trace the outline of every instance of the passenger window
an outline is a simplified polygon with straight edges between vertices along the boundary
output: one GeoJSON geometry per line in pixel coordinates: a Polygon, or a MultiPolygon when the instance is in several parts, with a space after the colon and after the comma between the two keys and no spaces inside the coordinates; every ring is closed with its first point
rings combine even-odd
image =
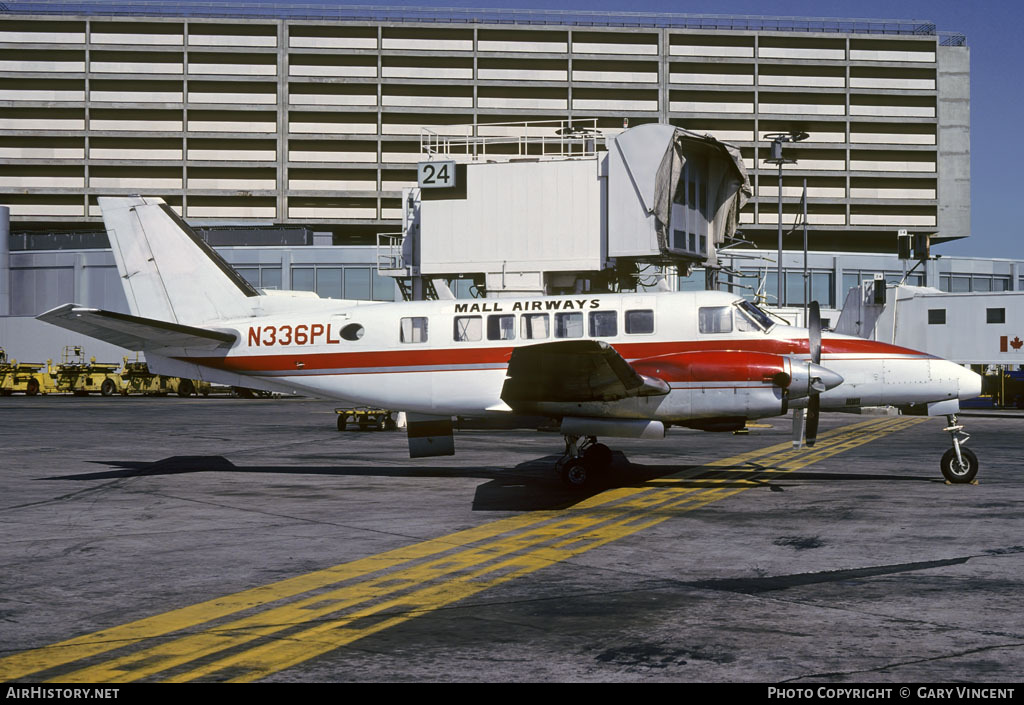
{"type": "Polygon", "coordinates": [[[625,328],[627,334],[652,334],[654,331],[654,314],[653,310],[629,310],[625,312],[625,328]]]}
{"type": "Polygon", "coordinates": [[[549,316],[545,313],[528,313],[521,316],[521,337],[527,339],[545,339],[550,336],[549,325],[549,316]]]}
{"type": "Polygon", "coordinates": [[[613,337],[617,335],[617,311],[591,311],[589,315],[589,324],[591,337],[613,337]]]}
{"type": "Polygon", "coordinates": [[[406,317],[401,319],[400,324],[400,339],[402,343],[421,343],[427,341],[428,329],[428,319],[425,317],[406,317]]]}
{"type": "Polygon", "coordinates": [[[583,336],[583,314],[579,312],[555,313],[555,338],[578,338],[583,336]]]}
{"type": "Polygon", "coordinates": [[[515,316],[510,314],[508,315],[494,315],[488,316],[487,327],[487,334],[488,340],[513,340],[515,337],[515,316]]]}
{"type": "Polygon", "coordinates": [[[454,340],[457,342],[465,342],[480,341],[482,338],[482,317],[478,316],[457,316],[454,320],[454,340]]]}
{"type": "Polygon", "coordinates": [[[700,333],[727,333],[732,332],[732,310],[731,306],[724,306],[722,307],[701,307],[698,312],[699,326],[700,333]]]}

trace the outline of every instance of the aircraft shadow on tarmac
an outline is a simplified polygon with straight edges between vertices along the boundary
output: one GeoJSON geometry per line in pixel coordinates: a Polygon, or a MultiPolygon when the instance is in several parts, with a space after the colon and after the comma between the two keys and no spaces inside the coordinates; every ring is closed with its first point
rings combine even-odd
{"type": "Polygon", "coordinates": [[[782,474],[770,473],[773,468],[752,463],[711,468],[701,472],[698,465],[664,464],[634,464],[616,450],[607,480],[586,491],[566,489],[561,483],[555,466],[558,456],[548,456],[521,463],[510,469],[488,467],[360,466],[239,466],[222,456],[174,456],[153,462],[127,461],[88,461],[118,469],[96,472],[38,478],[45,480],[88,481],[207,472],[224,472],[254,474],[319,475],[346,477],[433,478],[476,478],[487,481],[476,488],[473,509],[479,511],[529,511],[567,508],[612,487],[666,487],[690,489],[763,486],[772,491],[783,491],[797,481],[934,482],[935,478],[907,475],[837,472],[807,472],[793,471],[782,474]]]}

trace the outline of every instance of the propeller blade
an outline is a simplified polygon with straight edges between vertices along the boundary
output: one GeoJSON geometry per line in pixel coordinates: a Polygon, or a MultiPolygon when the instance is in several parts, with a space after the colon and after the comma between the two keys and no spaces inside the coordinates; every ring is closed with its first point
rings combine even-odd
{"type": "Polygon", "coordinates": [[[803,408],[793,409],[793,420],[792,441],[794,449],[801,449],[804,438],[804,425],[805,411],[803,408]]]}
{"type": "MultiPolygon", "coordinates": [[[[821,377],[816,376],[811,378],[806,415],[806,442],[808,447],[815,446],[820,416],[820,394],[828,388],[821,377]]],[[[811,301],[808,308],[808,332],[809,352],[813,365],[820,365],[821,359],[821,328],[820,307],[818,301],[811,301]]]]}
{"type": "Polygon", "coordinates": [[[817,394],[813,394],[808,398],[806,429],[806,442],[808,447],[812,447],[815,445],[819,422],[820,414],[820,396],[817,394]]]}
{"type": "Polygon", "coordinates": [[[816,364],[820,364],[821,358],[821,323],[819,302],[815,301],[809,303],[808,316],[809,351],[812,362],[816,364]]]}

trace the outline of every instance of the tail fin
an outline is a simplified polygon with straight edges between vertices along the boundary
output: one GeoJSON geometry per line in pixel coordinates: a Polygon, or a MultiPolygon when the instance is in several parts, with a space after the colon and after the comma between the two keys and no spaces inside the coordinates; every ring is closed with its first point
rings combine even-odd
{"type": "Polygon", "coordinates": [[[131,313],[135,316],[187,325],[194,325],[250,315],[259,292],[234,270],[161,199],[135,196],[131,197],[102,197],[98,199],[108,236],[123,284],[131,313]]]}

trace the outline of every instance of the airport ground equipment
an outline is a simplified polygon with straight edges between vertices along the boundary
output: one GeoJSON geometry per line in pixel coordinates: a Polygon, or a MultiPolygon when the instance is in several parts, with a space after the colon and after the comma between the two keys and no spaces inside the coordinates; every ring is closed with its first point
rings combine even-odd
{"type": "Polygon", "coordinates": [[[48,384],[44,384],[48,393],[72,393],[76,395],[86,395],[92,393],[99,393],[104,396],[111,396],[120,392],[123,385],[122,379],[118,371],[121,366],[117,363],[97,363],[93,357],[86,361],[82,346],[64,346],[61,362],[56,365],[49,361],[47,365],[48,384]]]}
{"type": "Polygon", "coordinates": [[[26,395],[65,393],[84,395],[95,393],[105,396],[137,394],[165,396],[172,393],[185,398],[194,395],[207,396],[216,390],[209,382],[173,377],[151,373],[145,361],[124,357],[121,365],[114,363],[97,363],[93,357],[86,361],[81,346],[65,346],[60,364],[54,364],[51,359],[44,363],[26,363],[8,358],[5,351],[0,347],[0,397],[22,392],[26,395]]]}
{"type": "Polygon", "coordinates": [[[395,419],[395,412],[383,409],[357,408],[336,408],[338,431],[345,431],[349,424],[357,424],[359,431],[376,430],[394,430],[398,428],[395,419]]]}
{"type": "Polygon", "coordinates": [[[40,371],[44,369],[44,363],[26,363],[8,358],[5,351],[0,347],[0,396],[8,396],[15,393],[22,393],[30,396],[43,392],[43,385],[41,381],[40,371]]]}
{"type": "Polygon", "coordinates": [[[121,390],[122,395],[137,394],[165,396],[174,392],[181,397],[187,397],[195,395],[209,396],[213,386],[207,382],[179,378],[156,374],[150,371],[145,361],[140,361],[137,354],[135,359],[131,360],[127,357],[123,358],[124,366],[122,376],[124,383],[121,390]]]}
{"type": "Polygon", "coordinates": [[[1019,409],[1024,409],[1024,370],[1017,370],[1004,373],[1003,384],[1002,401],[1004,406],[1013,406],[1019,409]]]}
{"type": "Polygon", "coordinates": [[[125,356],[124,361],[124,370],[122,374],[125,384],[121,393],[125,395],[132,394],[155,395],[164,396],[172,392],[171,383],[172,378],[150,372],[147,363],[136,359],[131,361],[125,356]]]}

